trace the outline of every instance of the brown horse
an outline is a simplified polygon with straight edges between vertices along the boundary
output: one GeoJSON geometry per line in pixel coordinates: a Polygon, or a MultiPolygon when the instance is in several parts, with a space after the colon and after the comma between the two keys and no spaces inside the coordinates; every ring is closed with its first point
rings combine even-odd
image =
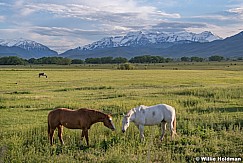
{"type": "Polygon", "coordinates": [[[112,121],[112,117],[110,115],[103,113],[99,111],[83,108],[78,110],[72,110],[65,108],[57,108],[49,113],[48,116],[48,133],[51,146],[53,143],[53,137],[55,129],[58,128],[58,136],[60,141],[63,146],[64,143],[62,137],[63,126],[70,129],[80,129],[82,130],[81,141],[83,137],[85,137],[87,145],[89,146],[89,144],[88,131],[93,124],[99,122],[103,122],[104,125],[108,128],[115,131],[115,127],[112,121]]]}

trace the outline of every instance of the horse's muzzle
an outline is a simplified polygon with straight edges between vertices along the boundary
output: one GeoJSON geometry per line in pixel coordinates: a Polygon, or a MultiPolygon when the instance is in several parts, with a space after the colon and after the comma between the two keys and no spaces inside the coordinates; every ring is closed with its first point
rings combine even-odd
{"type": "Polygon", "coordinates": [[[113,131],[117,130],[116,129],[114,125],[110,126],[112,127],[108,127],[113,131]]]}
{"type": "Polygon", "coordinates": [[[122,130],[123,133],[125,133],[125,130],[122,130]]]}

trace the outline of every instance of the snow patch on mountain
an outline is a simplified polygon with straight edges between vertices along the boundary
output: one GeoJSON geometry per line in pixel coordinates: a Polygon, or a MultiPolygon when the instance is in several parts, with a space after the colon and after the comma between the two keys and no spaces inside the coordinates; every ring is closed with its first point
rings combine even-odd
{"type": "Polygon", "coordinates": [[[19,47],[26,50],[34,50],[32,49],[39,50],[49,50],[49,48],[41,44],[34,41],[29,40],[22,38],[18,39],[6,40],[0,39],[0,45],[10,47],[15,47],[13,46],[19,47]]]}
{"type": "Polygon", "coordinates": [[[78,50],[93,50],[99,48],[109,48],[113,47],[130,46],[140,46],[152,44],[172,43],[185,42],[201,42],[199,43],[209,42],[221,39],[220,37],[215,35],[208,31],[207,31],[197,34],[189,32],[178,32],[174,33],[162,32],[146,32],[139,31],[135,32],[130,32],[128,33],[124,36],[106,37],[102,39],[91,44],[85,45],[86,46],[75,48],[78,50]]]}
{"type": "Polygon", "coordinates": [[[29,40],[21,38],[19,39],[6,40],[0,39],[0,46],[11,48],[9,49],[11,50],[4,52],[5,55],[9,53],[17,54],[23,58],[32,58],[30,57],[38,58],[48,56],[57,56],[58,54],[58,53],[48,48],[48,47],[34,41],[29,40]],[[17,46],[17,50],[16,48],[17,46]]]}

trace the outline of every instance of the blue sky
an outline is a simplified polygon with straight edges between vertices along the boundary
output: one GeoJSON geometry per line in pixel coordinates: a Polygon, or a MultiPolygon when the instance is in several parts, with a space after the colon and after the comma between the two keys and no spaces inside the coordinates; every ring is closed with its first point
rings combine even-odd
{"type": "Polygon", "coordinates": [[[144,31],[157,31],[172,32],[185,31],[199,33],[205,31],[210,31],[223,38],[236,34],[243,31],[243,0],[0,0],[0,39],[12,39],[23,38],[33,40],[43,44],[59,52],[63,52],[69,49],[88,44],[98,40],[104,37],[110,36],[123,35],[129,32],[141,30],[144,31]]]}

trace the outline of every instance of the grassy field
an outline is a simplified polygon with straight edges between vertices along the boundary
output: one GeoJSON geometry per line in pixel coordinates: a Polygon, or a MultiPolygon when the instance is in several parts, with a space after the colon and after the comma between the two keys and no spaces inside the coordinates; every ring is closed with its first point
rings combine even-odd
{"type": "Polygon", "coordinates": [[[40,65],[34,66],[0,66],[0,162],[166,162],[196,162],[196,157],[206,156],[211,157],[243,157],[243,63],[225,62],[223,63],[182,63],[147,65],[135,65],[135,70],[117,70],[115,65],[87,65],[53,66],[40,65]],[[86,146],[85,141],[80,141],[81,130],[74,130],[64,129],[63,139],[66,144],[62,147],[55,133],[55,146],[50,146],[47,135],[47,118],[48,112],[57,107],[65,107],[75,109],[83,107],[91,108],[112,114],[117,130],[113,132],[105,127],[100,123],[93,125],[90,131],[90,147],[86,146]],[[132,108],[141,104],[146,105],[155,105],[153,104],[166,103],[176,108],[177,120],[177,135],[174,141],[170,141],[170,136],[168,131],[163,142],[159,142],[160,130],[159,126],[145,127],[145,142],[140,143],[138,130],[132,122],[125,135],[121,131],[121,124],[122,118],[121,113],[125,113],[132,108]],[[38,77],[38,73],[44,71],[49,78],[38,77]]]}

